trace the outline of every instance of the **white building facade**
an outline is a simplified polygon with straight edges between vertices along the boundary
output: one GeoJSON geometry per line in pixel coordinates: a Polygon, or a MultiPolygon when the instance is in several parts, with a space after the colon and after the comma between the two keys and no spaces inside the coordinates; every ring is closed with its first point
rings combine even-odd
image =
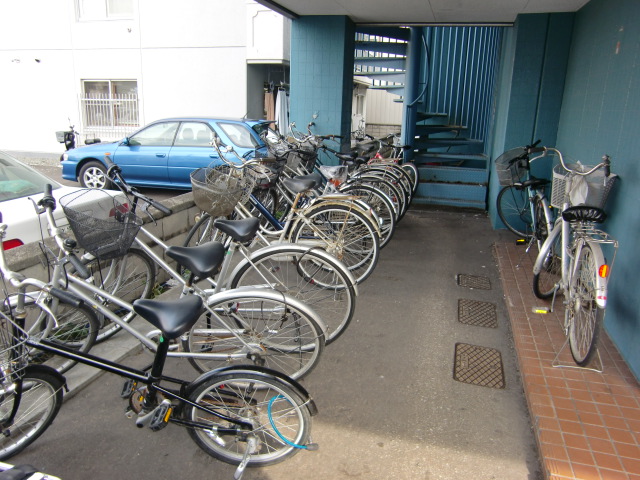
{"type": "Polygon", "coordinates": [[[55,132],[68,129],[70,123],[80,134],[80,144],[86,138],[117,139],[156,119],[174,116],[208,116],[265,118],[265,87],[288,86],[290,21],[253,1],[213,0],[185,0],[178,2],[163,0],[22,0],[22,2],[0,2],[0,149],[55,153],[65,148],[57,142],[55,132]]]}

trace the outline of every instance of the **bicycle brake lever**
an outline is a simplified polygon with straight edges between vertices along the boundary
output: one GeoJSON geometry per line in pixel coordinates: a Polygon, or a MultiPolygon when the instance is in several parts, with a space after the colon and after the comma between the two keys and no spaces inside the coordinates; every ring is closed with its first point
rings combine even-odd
{"type": "Polygon", "coordinates": [[[154,224],[155,225],[157,225],[157,221],[154,216],[153,216],[149,210],[150,204],[146,202],[144,202],[144,207],[143,205],[142,209],[148,216],[154,224]]]}

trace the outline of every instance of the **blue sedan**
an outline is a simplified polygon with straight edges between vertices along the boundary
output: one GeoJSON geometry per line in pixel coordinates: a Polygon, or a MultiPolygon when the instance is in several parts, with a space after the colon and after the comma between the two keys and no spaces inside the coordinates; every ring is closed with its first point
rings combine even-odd
{"type": "Polygon", "coordinates": [[[83,187],[104,189],[112,187],[106,175],[105,155],[109,155],[112,161],[121,167],[123,177],[132,185],[147,187],[191,190],[190,174],[194,169],[222,163],[211,143],[216,134],[224,144],[231,146],[240,155],[248,159],[267,152],[259,134],[269,125],[267,121],[195,117],[183,117],[159,120],[146,126],[120,141],[109,143],[102,143],[80,147],[67,151],[62,157],[62,178],[73,181],[78,181],[83,187]]]}

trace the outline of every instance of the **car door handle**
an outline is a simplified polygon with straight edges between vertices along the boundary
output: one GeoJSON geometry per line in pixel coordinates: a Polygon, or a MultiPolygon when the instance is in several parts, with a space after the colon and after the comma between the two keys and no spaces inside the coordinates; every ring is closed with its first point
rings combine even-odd
{"type": "Polygon", "coordinates": [[[218,158],[218,155],[216,154],[210,154],[209,157],[212,158],[218,158]]]}
{"type": "Polygon", "coordinates": [[[156,157],[162,158],[166,157],[166,154],[164,153],[156,153],[156,157]]]}

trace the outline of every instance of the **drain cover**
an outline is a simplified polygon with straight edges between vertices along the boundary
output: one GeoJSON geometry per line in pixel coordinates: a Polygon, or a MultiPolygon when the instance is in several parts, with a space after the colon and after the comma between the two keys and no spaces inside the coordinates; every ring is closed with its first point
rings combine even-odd
{"type": "Polygon", "coordinates": [[[505,388],[505,384],[503,368],[500,352],[494,349],[461,343],[455,344],[455,363],[453,377],[456,381],[494,388],[505,388]]]}
{"type": "Polygon", "coordinates": [[[489,277],[460,274],[457,277],[458,285],[464,287],[480,289],[491,290],[491,283],[489,277]]]}
{"type": "Polygon", "coordinates": [[[462,323],[470,325],[492,328],[497,328],[498,325],[497,320],[496,306],[491,303],[465,299],[459,299],[458,308],[458,320],[462,323]]]}

